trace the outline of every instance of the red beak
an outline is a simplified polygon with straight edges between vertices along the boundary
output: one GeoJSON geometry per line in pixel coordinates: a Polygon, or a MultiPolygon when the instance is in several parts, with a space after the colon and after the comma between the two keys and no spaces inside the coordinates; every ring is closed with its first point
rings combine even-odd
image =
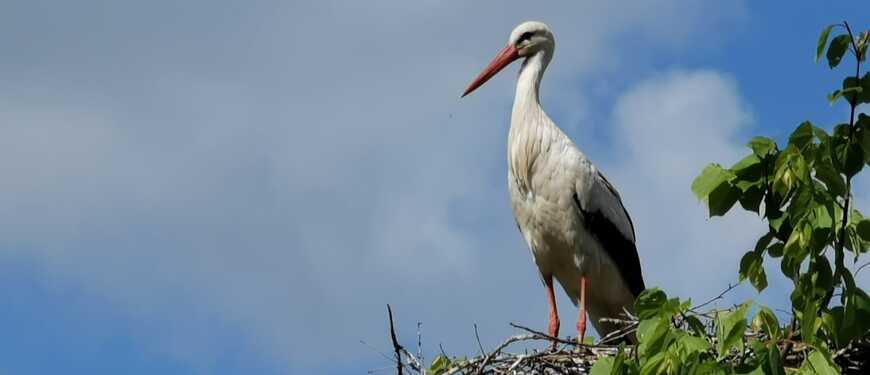
{"type": "Polygon", "coordinates": [[[462,95],[463,98],[482,85],[495,75],[505,67],[515,60],[519,58],[518,50],[511,45],[508,45],[500,51],[492,61],[480,74],[467,88],[462,95]]]}

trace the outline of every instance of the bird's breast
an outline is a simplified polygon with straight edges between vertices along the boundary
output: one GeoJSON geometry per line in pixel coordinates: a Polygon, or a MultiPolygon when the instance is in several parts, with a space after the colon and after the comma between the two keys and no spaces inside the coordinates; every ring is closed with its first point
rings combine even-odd
{"type": "Polygon", "coordinates": [[[579,267],[585,256],[584,245],[590,240],[583,229],[580,217],[573,204],[571,184],[555,176],[547,176],[536,173],[529,174],[525,187],[519,183],[520,179],[509,172],[509,188],[511,192],[512,209],[519,227],[536,262],[544,273],[560,265],[579,267]]]}

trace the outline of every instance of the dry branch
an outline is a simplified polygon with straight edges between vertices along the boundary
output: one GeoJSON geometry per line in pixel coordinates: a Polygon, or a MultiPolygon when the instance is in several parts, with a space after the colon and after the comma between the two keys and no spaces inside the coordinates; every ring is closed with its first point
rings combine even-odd
{"type": "Polygon", "coordinates": [[[401,353],[404,349],[398,342],[395,331],[394,324],[393,316],[391,308],[389,304],[387,304],[388,313],[390,326],[390,334],[392,342],[395,352],[397,368],[397,374],[402,375],[403,373],[403,366],[402,362],[401,353]]]}

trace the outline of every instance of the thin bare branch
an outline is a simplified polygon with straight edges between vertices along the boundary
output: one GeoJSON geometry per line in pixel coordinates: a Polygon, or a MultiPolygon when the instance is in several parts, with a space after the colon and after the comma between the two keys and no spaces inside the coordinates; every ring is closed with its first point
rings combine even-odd
{"type": "Polygon", "coordinates": [[[418,358],[420,362],[425,362],[423,357],[422,342],[422,335],[421,330],[422,322],[417,321],[417,358],[418,358]]]}
{"type": "Polygon", "coordinates": [[[568,345],[573,346],[578,346],[579,344],[575,341],[571,340],[567,340],[556,337],[551,336],[545,333],[531,329],[527,327],[513,323],[509,323],[510,326],[516,328],[526,331],[535,335],[536,338],[549,340],[568,345]]]}
{"type": "Polygon", "coordinates": [[[720,294],[713,298],[701,304],[691,308],[688,310],[696,314],[698,310],[716,301],[723,299],[725,295],[737,287],[740,284],[733,284],[729,283],[727,288],[720,293],[720,294]]]}
{"type": "Polygon", "coordinates": [[[366,342],[360,339],[360,343],[374,351],[379,354],[384,358],[391,362],[395,362],[395,358],[392,357],[372,346],[366,342]]]}
{"type": "Polygon", "coordinates": [[[475,337],[480,351],[480,355],[484,355],[485,353],[485,351],[481,343],[479,335],[478,328],[476,323],[473,324],[475,335],[475,337]]]}
{"type": "Polygon", "coordinates": [[[485,356],[484,360],[478,368],[476,374],[480,375],[491,360],[500,353],[502,349],[513,343],[518,341],[533,340],[537,338],[535,334],[528,334],[524,335],[517,335],[511,337],[500,345],[491,353],[485,356]]]}
{"type": "Polygon", "coordinates": [[[407,364],[414,370],[418,372],[423,373],[424,372],[424,368],[420,360],[415,357],[412,353],[408,352],[405,348],[401,348],[402,353],[407,357],[407,364]]]}
{"type": "Polygon", "coordinates": [[[390,334],[394,350],[395,350],[395,358],[397,366],[397,375],[403,375],[403,366],[401,357],[401,353],[404,349],[398,342],[395,331],[394,324],[393,316],[391,308],[389,304],[387,304],[388,313],[390,326],[390,334]]]}

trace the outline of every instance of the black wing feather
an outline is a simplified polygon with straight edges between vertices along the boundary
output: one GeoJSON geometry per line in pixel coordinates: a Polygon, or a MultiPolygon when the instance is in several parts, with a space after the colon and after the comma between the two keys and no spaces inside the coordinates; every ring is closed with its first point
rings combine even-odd
{"type": "MultiPolygon", "coordinates": [[[[621,276],[628,286],[632,294],[636,297],[645,289],[640,263],[635,243],[632,239],[626,237],[611,220],[606,217],[600,210],[590,211],[584,210],[575,191],[573,199],[588,230],[598,239],[605,251],[617,267],[621,276]]],[[[620,205],[622,206],[621,200],[618,195],[614,192],[620,205]]],[[[626,216],[631,224],[630,217],[623,206],[626,216]]],[[[612,186],[607,182],[607,187],[613,191],[612,186]]],[[[632,234],[634,232],[633,223],[631,225],[632,234]]]]}

